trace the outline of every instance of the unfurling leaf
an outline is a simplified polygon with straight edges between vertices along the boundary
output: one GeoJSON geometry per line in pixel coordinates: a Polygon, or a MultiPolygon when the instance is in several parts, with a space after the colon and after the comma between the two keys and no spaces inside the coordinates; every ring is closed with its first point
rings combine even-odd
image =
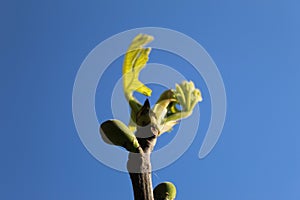
{"type": "Polygon", "coordinates": [[[201,93],[199,89],[195,88],[193,81],[188,82],[184,80],[180,85],[176,84],[176,90],[167,90],[162,94],[154,107],[153,111],[154,111],[157,117],[159,124],[160,131],[160,135],[165,132],[171,131],[173,126],[177,124],[179,120],[187,117],[191,115],[195,106],[198,102],[202,101],[201,93]],[[180,109],[177,108],[178,104],[182,108],[180,109]]]}
{"type": "Polygon", "coordinates": [[[180,110],[176,109],[175,104],[171,105],[173,106],[169,108],[169,113],[166,119],[166,122],[171,121],[177,120],[189,117],[192,114],[193,110],[197,103],[202,101],[202,98],[201,93],[199,89],[195,88],[194,84],[192,81],[188,82],[187,81],[183,81],[180,85],[176,84],[176,90],[173,91],[178,100],[176,103],[180,105],[182,109],[180,110]]]}
{"type": "Polygon", "coordinates": [[[177,124],[177,122],[165,123],[165,117],[167,116],[168,110],[169,104],[170,106],[173,102],[177,102],[177,99],[173,90],[169,89],[162,93],[160,97],[156,103],[153,109],[153,111],[156,115],[159,129],[160,129],[160,135],[165,132],[170,131],[175,124],[177,124]]]}
{"type": "Polygon", "coordinates": [[[153,37],[149,35],[143,34],[139,34],[134,38],[127,51],[125,55],[124,61],[123,64],[123,84],[125,96],[126,97],[128,101],[134,99],[133,94],[134,91],[136,91],[147,96],[151,96],[151,94],[152,90],[144,85],[143,83],[139,81],[138,77],[140,72],[145,66],[149,58],[148,56],[151,50],[150,46],[147,48],[143,47],[153,40],[153,37]]]}
{"type": "Polygon", "coordinates": [[[140,102],[135,98],[134,98],[133,94],[135,91],[147,96],[151,96],[152,90],[143,84],[139,79],[139,75],[141,71],[145,66],[148,60],[151,49],[150,47],[147,48],[143,47],[153,40],[152,36],[144,34],[139,34],[134,38],[129,47],[125,55],[123,66],[123,88],[125,96],[128,101],[131,108],[131,116],[130,121],[128,127],[133,133],[136,129],[136,114],[142,106],[140,102]]]}

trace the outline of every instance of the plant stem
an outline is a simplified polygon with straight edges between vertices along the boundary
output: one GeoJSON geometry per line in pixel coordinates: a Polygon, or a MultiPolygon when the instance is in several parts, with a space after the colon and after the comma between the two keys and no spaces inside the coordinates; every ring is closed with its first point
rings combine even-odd
{"type": "MultiPolygon", "coordinates": [[[[153,137],[145,138],[138,138],[139,144],[141,145],[139,149],[139,153],[129,153],[128,161],[127,166],[130,176],[133,188],[134,194],[134,199],[137,200],[154,200],[153,196],[152,181],[151,164],[150,159],[150,155],[156,142],[156,136],[151,136],[153,137]]],[[[138,130],[136,136],[140,135],[141,131],[138,130]]],[[[143,130],[142,133],[143,135],[143,130]]]]}
{"type": "Polygon", "coordinates": [[[136,157],[139,156],[134,153],[130,153],[128,163],[128,168],[133,172],[129,172],[134,192],[134,199],[137,200],[153,200],[153,196],[151,170],[151,165],[150,160],[146,154],[140,154],[139,158],[136,157]],[[134,173],[134,172],[138,172],[139,171],[142,173],[134,173]]]}

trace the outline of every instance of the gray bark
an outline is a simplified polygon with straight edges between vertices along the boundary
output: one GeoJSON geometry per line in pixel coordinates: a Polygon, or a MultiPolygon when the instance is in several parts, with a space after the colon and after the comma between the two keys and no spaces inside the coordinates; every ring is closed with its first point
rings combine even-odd
{"type": "Polygon", "coordinates": [[[136,135],[140,145],[139,153],[129,153],[128,161],[127,166],[130,176],[134,193],[134,200],[154,200],[153,196],[152,181],[151,165],[150,156],[153,149],[156,143],[156,136],[149,132],[152,130],[150,127],[145,127],[138,129],[136,135]],[[152,134],[152,136],[147,138],[141,138],[142,136],[149,135],[146,133],[152,134]]]}

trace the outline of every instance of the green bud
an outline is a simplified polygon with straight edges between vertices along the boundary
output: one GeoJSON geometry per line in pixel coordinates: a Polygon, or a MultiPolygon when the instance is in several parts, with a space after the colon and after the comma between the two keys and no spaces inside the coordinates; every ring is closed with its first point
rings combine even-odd
{"type": "Polygon", "coordinates": [[[123,147],[129,151],[138,153],[138,147],[140,146],[135,136],[123,122],[113,119],[115,120],[108,120],[101,124],[100,129],[100,133],[103,140],[108,144],[112,144],[114,145],[123,147]]]}
{"type": "Polygon", "coordinates": [[[154,199],[157,200],[171,200],[175,199],[176,195],[176,188],[174,184],[170,182],[163,182],[156,186],[153,192],[154,194],[154,199]]]}

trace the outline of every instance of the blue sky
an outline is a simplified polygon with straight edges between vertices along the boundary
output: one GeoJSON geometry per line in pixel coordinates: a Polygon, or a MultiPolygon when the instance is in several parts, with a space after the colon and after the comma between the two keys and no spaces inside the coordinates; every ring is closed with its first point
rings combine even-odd
{"type": "MultiPolygon", "coordinates": [[[[1,136],[0,199],[74,199],[132,199],[131,183],[127,174],[108,168],[91,156],[82,144],[76,131],[72,115],[72,91],[76,73],[84,59],[92,49],[102,41],[115,34],[133,28],[149,26],[165,27],[179,31],[193,38],[204,47],[216,63],[223,78],[227,94],[227,117],[221,138],[209,156],[202,160],[198,160],[198,152],[208,125],[210,110],[209,98],[200,104],[201,116],[203,124],[192,145],[184,155],[169,167],[155,172],[153,179],[154,184],[168,180],[177,184],[178,194],[177,199],[198,199],[215,200],[226,199],[237,200],[268,199],[279,200],[283,199],[296,200],[300,199],[300,152],[299,119],[300,107],[299,82],[300,23],[299,4],[296,0],[276,1],[267,0],[241,1],[236,0],[222,1],[133,1],[30,1],[2,1],[0,7],[1,39],[1,136]]],[[[153,51],[149,61],[155,61],[179,68],[186,63],[178,58],[162,52],[153,51]]],[[[99,122],[109,118],[111,114],[109,109],[102,109],[101,105],[105,105],[109,100],[101,96],[101,88],[98,88],[96,97],[97,103],[96,107],[99,122]]],[[[116,77],[120,76],[121,57],[107,71],[116,77]]],[[[203,91],[204,97],[208,97],[207,89],[202,80],[197,78],[199,86],[203,91]]],[[[173,137],[171,134],[161,138],[163,144],[173,137]]],[[[185,70],[186,75],[193,80],[193,72],[185,70]]]]}

